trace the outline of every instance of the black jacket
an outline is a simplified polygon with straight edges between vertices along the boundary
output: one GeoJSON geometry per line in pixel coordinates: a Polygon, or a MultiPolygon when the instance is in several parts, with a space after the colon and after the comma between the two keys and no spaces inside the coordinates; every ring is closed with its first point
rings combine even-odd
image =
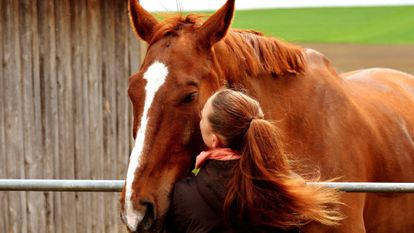
{"type": "MultiPolygon", "coordinates": [[[[230,177],[235,166],[240,160],[221,161],[215,160],[207,160],[197,176],[185,178],[176,184],[173,193],[172,202],[168,219],[168,231],[172,233],[234,233],[224,223],[222,214],[224,199],[227,192],[226,185],[230,177]]],[[[283,232],[288,233],[300,232],[296,229],[288,231],[282,230],[272,230],[271,233],[283,232]]],[[[246,229],[242,232],[260,232],[256,229],[246,229]]]]}
{"type": "Polygon", "coordinates": [[[224,199],[226,192],[225,186],[230,176],[234,166],[238,163],[238,160],[227,161],[207,160],[196,177],[188,177],[176,183],[173,194],[170,210],[169,225],[170,232],[177,233],[219,233],[232,232],[224,224],[222,217],[222,212],[224,199]]]}

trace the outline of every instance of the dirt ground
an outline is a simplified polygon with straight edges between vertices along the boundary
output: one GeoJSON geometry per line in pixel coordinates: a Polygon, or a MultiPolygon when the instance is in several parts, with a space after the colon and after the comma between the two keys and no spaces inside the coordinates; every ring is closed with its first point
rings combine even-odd
{"type": "Polygon", "coordinates": [[[379,67],[392,68],[414,74],[414,45],[357,45],[335,44],[301,44],[301,46],[314,49],[324,54],[329,58],[333,65],[340,73],[364,68],[379,67]]]}

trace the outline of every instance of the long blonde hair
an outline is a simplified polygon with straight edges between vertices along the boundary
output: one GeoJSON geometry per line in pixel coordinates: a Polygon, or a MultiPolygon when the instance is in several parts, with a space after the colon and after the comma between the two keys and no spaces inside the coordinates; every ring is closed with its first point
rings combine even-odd
{"type": "Polygon", "coordinates": [[[263,114],[258,102],[252,98],[240,92],[227,89],[215,93],[211,100],[212,112],[207,118],[214,132],[221,136],[224,140],[224,145],[238,151],[241,155],[240,162],[235,168],[232,176],[227,185],[228,189],[224,203],[224,216],[227,223],[234,229],[240,232],[256,228],[257,232],[266,231],[274,229],[284,229],[304,224],[310,221],[316,221],[325,225],[336,225],[343,218],[338,209],[339,195],[336,190],[320,187],[306,185],[306,180],[300,176],[294,175],[288,157],[284,151],[278,128],[273,124],[263,118],[263,114]]]}

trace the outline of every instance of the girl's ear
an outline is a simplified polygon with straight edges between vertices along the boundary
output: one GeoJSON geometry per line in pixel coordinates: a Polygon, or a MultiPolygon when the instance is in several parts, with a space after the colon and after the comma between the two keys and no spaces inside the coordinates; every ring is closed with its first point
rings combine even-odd
{"type": "Polygon", "coordinates": [[[220,139],[217,134],[212,134],[212,146],[213,150],[215,148],[221,147],[221,144],[220,139]]]}

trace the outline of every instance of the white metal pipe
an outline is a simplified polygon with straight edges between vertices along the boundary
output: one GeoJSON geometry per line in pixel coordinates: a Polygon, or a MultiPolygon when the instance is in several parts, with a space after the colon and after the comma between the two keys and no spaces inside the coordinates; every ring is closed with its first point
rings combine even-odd
{"type": "Polygon", "coordinates": [[[122,180],[69,180],[47,179],[0,179],[0,190],[5,191],[59,191],[64,192],[68,191],[85,192],[118,192],[122,190],[123,185],[124,181],[122,180]]]}
{"type": "MultiPolygon", "coordinates": [[[[124,180],[68,180],[46,179],[0,179],[0,191],[41,191],[45,192],[49,191],[72,192],[120,192],[124,184],[124,180]]],[[[308,185],[322,185],[331,188],[335,188],[342,191],[349,192],[385,192],[408,193],[414,193],[414,183],[388,183],[366,182],[308,182],[308,185]]]]}
{"type": "Polygon", "coordinates": [[[383,192],[392,193],[414,193],[414,183],[393,183],[371,182],[308,182],[307,185],[322,185],[331,188],[335,188],[342,191],[349,192],[363,192],[367,193],[378,192],[385,193],[383,192]]]}

